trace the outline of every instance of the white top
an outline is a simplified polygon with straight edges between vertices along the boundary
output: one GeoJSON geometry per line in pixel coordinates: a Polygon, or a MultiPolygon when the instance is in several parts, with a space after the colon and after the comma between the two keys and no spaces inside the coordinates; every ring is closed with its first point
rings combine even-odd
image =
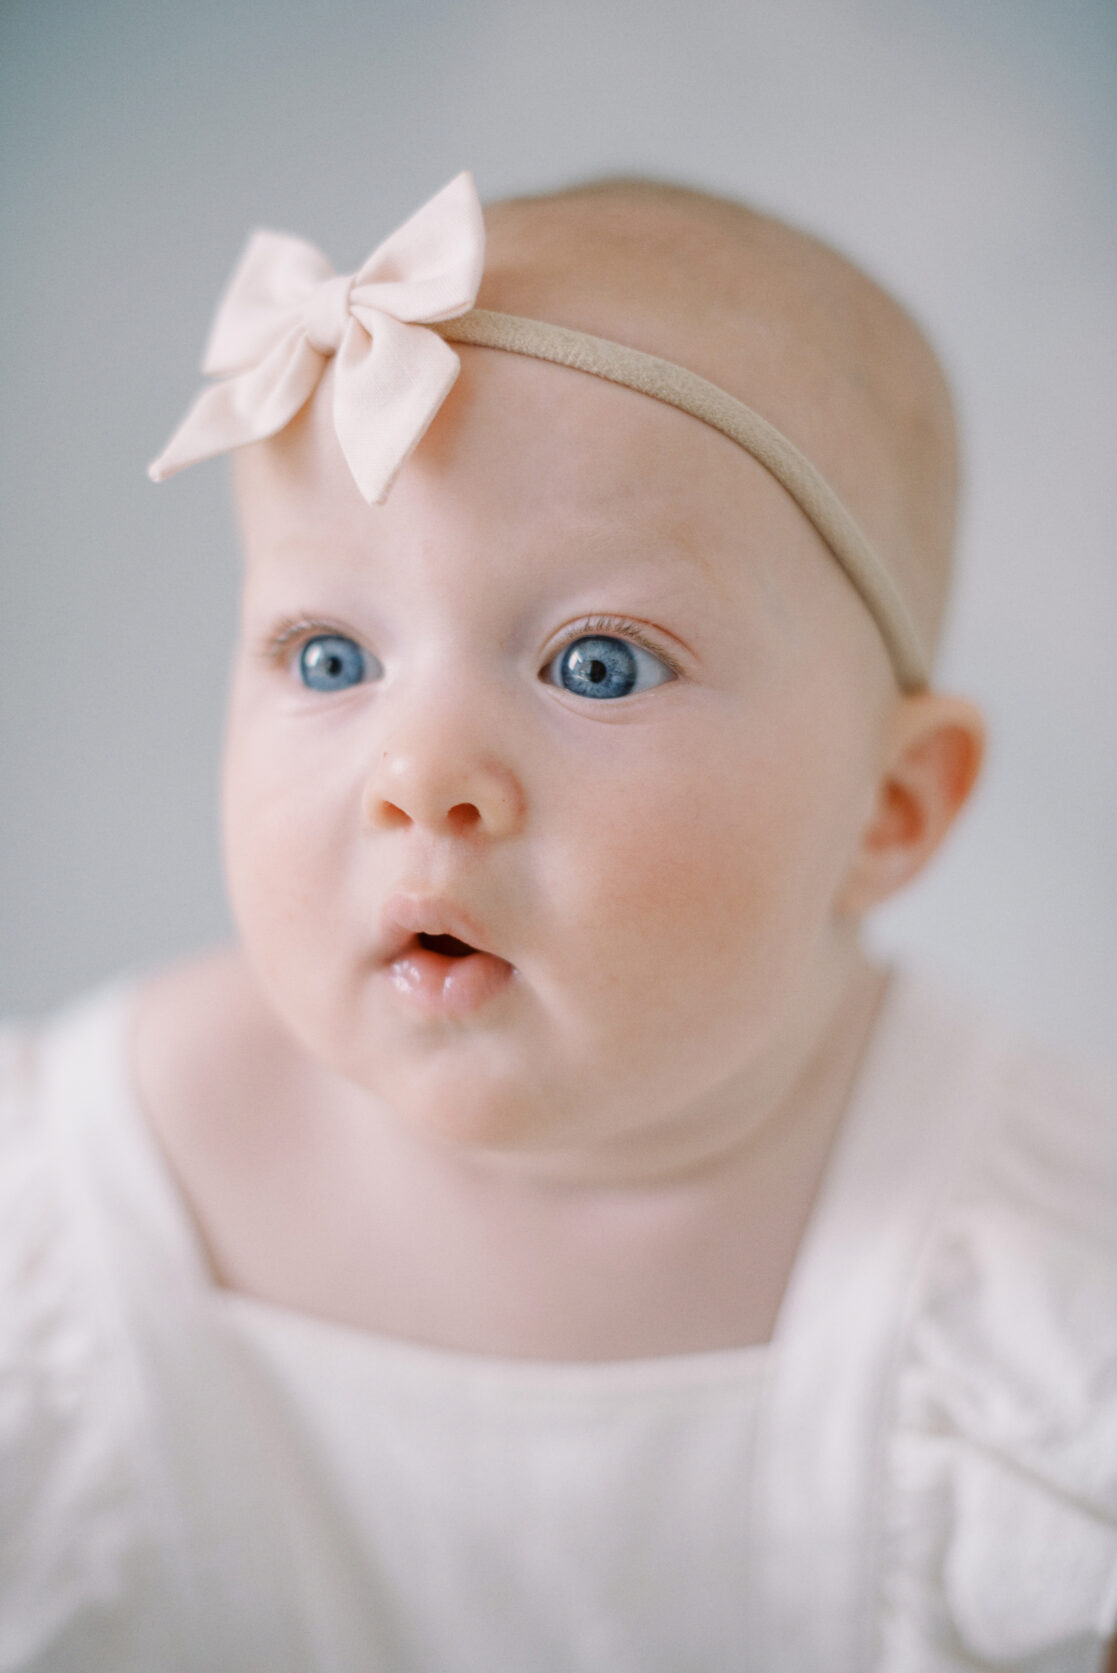
{"type": "Polygon", "coordinates": [[[920,980],[894,980],[769,1347],[590,1366],[503,1360],[403,1344],[214,1289],[187,1214],[136,1109],[123,1062],[128,989],[96,994],[35,1037],[8,1035],[0,1052],[0,1668],[55,1673],[368,1673],[664,1673],[778,1669],[783,1673],[956,1673],[972,1669],[1094,1673],[1117,1611],[1117,1101],[982,1022],[920,980]]]}

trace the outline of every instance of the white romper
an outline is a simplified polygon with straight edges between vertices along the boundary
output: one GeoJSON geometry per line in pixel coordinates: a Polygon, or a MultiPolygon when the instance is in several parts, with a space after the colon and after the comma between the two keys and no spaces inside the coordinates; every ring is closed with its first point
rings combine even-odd
{"type": "Polygon", "coordinates": [[[182,1203],[136,1108],[123,1060],[130,989],[102,990],[39,1031],[9,1032],[0,1053],[0,1670],[64,1673],[720,1673],[1094,1673],[1117,1622],[1117,1102],[1108,1090],[1027,1048],[919,978],[894,976],[769,1347],[603,1364],[555,1364],[452,1353],[370,1335],[214,1288],[182,1203]]]}

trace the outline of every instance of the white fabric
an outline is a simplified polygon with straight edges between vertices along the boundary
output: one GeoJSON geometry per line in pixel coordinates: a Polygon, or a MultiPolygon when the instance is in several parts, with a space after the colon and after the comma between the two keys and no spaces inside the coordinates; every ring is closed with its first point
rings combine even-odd
{"type": "Polygon", "coordinates": [[[693,1669],[796,1673],[953,1673],[993,1667],[1023,1673],[1093,1673],[1117,1613],[1117,1107],[1108,1093],[1025,1051],[917,980],[896,980],[794,1273],[773,1348],[596,1366],[507,1362],[391,1342],[212,1289],[186,1215],[134,1108],[120,1053],[128,991],[97,995],[35,1039],[7,1037],[0,1068],[0,1669],[308,1673],[693,1669]]]}

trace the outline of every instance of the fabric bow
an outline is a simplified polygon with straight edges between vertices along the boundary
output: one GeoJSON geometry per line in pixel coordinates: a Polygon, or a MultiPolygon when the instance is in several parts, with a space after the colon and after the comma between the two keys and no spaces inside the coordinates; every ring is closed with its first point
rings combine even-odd
{"type": "Polygon", "coordinates": [[[459,374],[459,357],[426,323],[454,318],[471,310],[480,284],[484,258],[484,228],[480,202],[471,175],[463,171],[375,250],[356,275],[337,276],[317,248],[296,237],[262,230],[252,234],[217,311],[203,361],[203,373],[224,379],[202,392],[148,473],[154,482],[220,452],[273,435],[285,427],[313,393],[331,356],[336,359],[332,412],[340,446],[361,493],[369,503],[383,503],[402,464],[417,445],[459,374]]]}

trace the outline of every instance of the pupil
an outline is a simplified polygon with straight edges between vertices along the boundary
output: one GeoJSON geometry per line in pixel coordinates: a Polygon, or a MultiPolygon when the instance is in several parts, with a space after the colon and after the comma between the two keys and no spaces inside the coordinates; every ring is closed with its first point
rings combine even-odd
{"type": "Polygon", "coordinates": [[[639,669],[633,649],[622,640],[604,635],[588,635],[570,645],[563,657],[561,679],[567,689],[579,695],[600,699],[624,697],[636,686],[639,669]]]}

